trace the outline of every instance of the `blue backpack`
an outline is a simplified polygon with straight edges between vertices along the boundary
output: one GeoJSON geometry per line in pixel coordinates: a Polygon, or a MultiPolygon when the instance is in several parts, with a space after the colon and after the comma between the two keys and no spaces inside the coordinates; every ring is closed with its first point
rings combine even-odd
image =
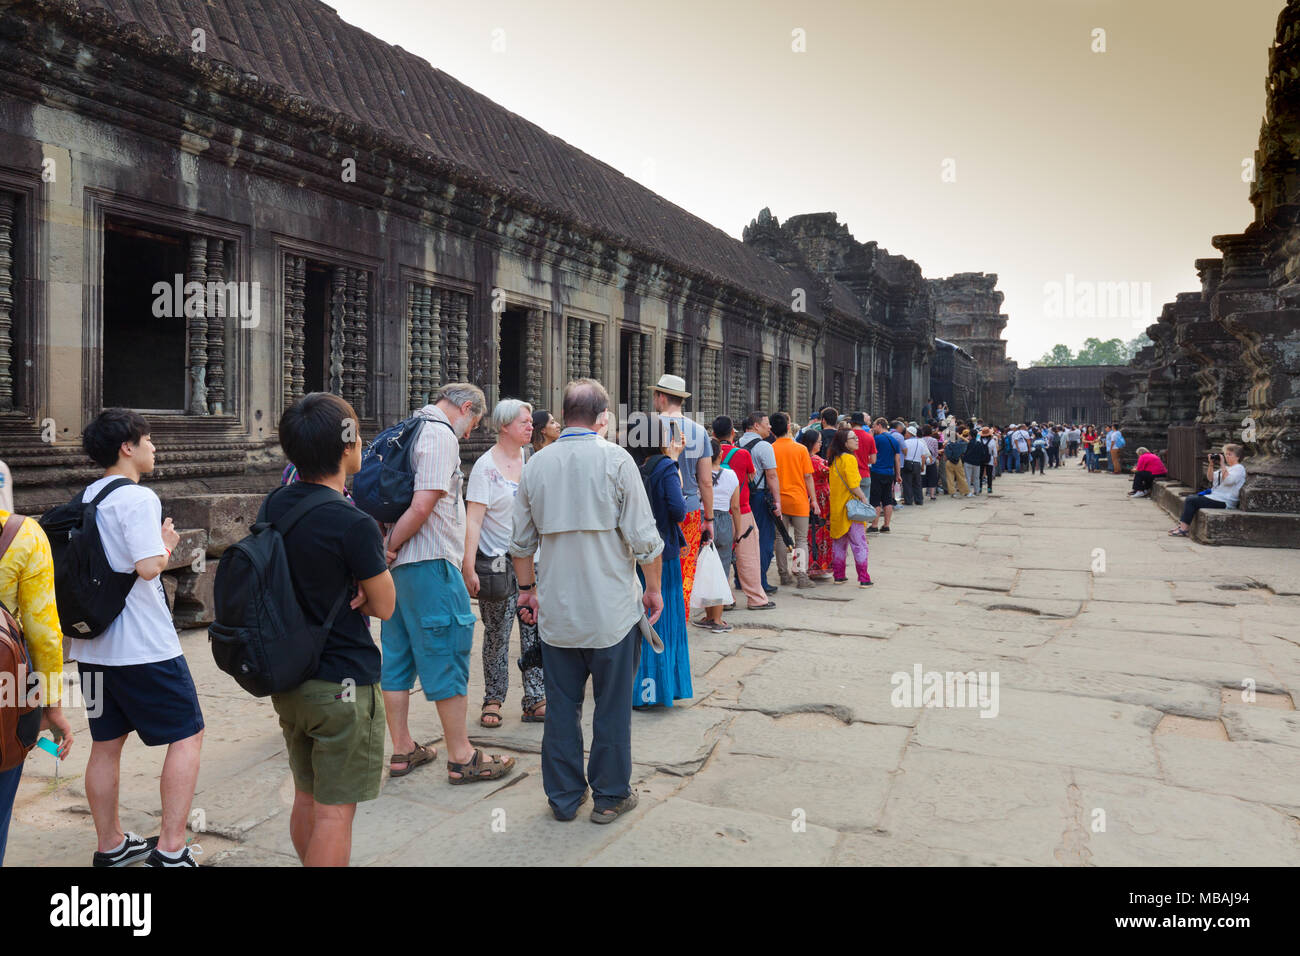
{"type": "Polygon", "coordinates": [[[414,492],[414,471],[411,456],[422,426],[426,423],[440,424],[455,432],[447,422],[420,415],[416,415],[400,422],[381,432],[364,452],[360,470],[354,478],[352,496],[357,507],[380,522],[392,523],[398,520],[411,504],[414,492]]]}

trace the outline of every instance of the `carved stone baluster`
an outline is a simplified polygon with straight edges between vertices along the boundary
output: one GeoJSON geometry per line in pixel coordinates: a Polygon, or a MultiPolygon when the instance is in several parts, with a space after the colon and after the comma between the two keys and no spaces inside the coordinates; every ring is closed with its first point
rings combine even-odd
{"type": "Polygon", "coordinates": [[[590,336],[590,321],[580,318],[577,323],[578,333],[578,361],[579,377],[586,378],[591,377],[590,336]]]}
{"type": "Polygon", "coordinates": [[[650,334],[642,333],[638,336],[641,341],[640,352],[640,394],[634,397],[639,407],[649,407],[650,401],[650,396],[644,392],[653,384],[652,371],[652,340],[650,334]]]}
{"type": "Polygon", "coordinates": [[[457,381],[467,382],[469,378],[468,316],[469,312],[469,295],[457,292],[454,296],[455,318],[455,327],[457,339],[457,381]]]}
{"type": "Polygon", "coordinates": [[[576,320],[570,317],[566,319],[565,328],[565,374],[568,381],[577,378],[577,355],[576,332],[576,320]]]}
{"type": "Polygon", "coordinates": [[[444,361],[450,364],[447,350],[444,346],[444,292],[429,287],[426,292],[429,304],[430,354],[430,375],[428,386],[430,394],[436,392],[448,379],[444,365],[444,361]]]}
{"type": "Polygon", "coordinates": [[[525,343],[525,386],[526,400],[535,406],[541,403],[544,362],[543,344],[544,316],[540,310],[531,309],[526,312],[525,343]]]}
{"type": "Polygon", "coordinates": [[[340,267],[336,267],[331,270],[330,315],[330,330],[328,364],[328,392],[342,396],[345,342],[346,298],[346,270],[340,267]]]}
{"type": "Polygon", "coordinates": [[[590,346],[591,362],[590,374],[592,378],[603,383],[604,373],[604,323],[592,322],[590,326],[590,346]]]}
{"type": "MultiPolygon", "coordinates": [[[[207,276],[209,294],[207,298],[209,309],[207,328],[207,347],[208,357],[207,384],[209,405],[213,415],[224,415],[225,393],[225,369],[227,298],[225,253],[225,242],[219,238],[209,238],[207,249],[207,276]]],[[[235,308],[238,312],[240,299],[237,290],[235,296],[235,308]]]]}
{"type": "Polygon", "coordinates": [[[417,306],[418,290],[417,284],[412,283],[408,285],[407,304],[406,308],[407,382],[408,387],[406,409],[418,408],[417,399],[420,393],[420,366],[423,348],[421,335],[419,314],[417,306]]]}
{"type": "Polygon", "coordinates": [[[13,296],[14,273],[12,256],[13,236],[13,224],[16,211],[16,203],[13,194],[0,192],[0,413],[12,411],[14,407],[14,385],[12,372],[13,360],[12,350],[13,296]]]}
{"type": "Polygon", "coordinates": [[[188,255],[184,300],[184,318],[188,332],[189,369],[190,385],[188,409],[191,415],[208,415],[206,378],[207,368],[207,328],[206,305],[208,240],[201,236],[189,236],[188,255]],[[197,295],[190,295],[194,290],[190,283],[195,283],[204,291],[197,295]]]}
{"type": "Polygon", "coordinates": [[[628,390],[630,411],[642,408],[640,392],[641,384],[640,369],[641,335],[633,332],[629,337],[629,385],[628,390]]]}
{"type": "Polygon", "coordinates": [[[363,270],[355,270],[356,308],[356,327],[354,343],[354,390],[356,398],[354,408],[360,417],[368,416],[369,380],[368,358],[370,317],[371,313],[369,299],[369,273],[363,270]]]}

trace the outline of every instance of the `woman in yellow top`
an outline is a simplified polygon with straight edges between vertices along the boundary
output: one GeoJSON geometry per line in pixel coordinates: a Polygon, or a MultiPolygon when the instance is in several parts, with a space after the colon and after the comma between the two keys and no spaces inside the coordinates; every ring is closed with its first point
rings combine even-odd
{"type": "MultiPolygon", "coordinates": [[[[72,731],[60,707],[63,656],[62,635],[55,600],[53,565],[48,539],[35,519],[16,516],[0,508],[0,546],[0,571],[0,603],[10,610],[21,629],[34,668],[41,680],[37,690],[43,706],[41,729],[51,729],[58,743],[58,757],[65,758],[72,744],[72,731]]],[[[22,762],[0,774],[0,860],[2,864],[14,801],[23,767],[22,762]]]]}
{"type": "Polygon", "coordinates": [[[831,440],[829,452],[826,457],[830,467],[830,507],[829,530],[832,540],[832,570],[835,584],[846,582],[846,551],[851,545],[860,586],[864,588],[873,585],[868,570],[868,548],[864,522],[849,520],[847,511],[850,497],[858,498],[865,506],[869,501],[860,486],[861,477],[856,456],[859,440],[856,430],[842,429],[835,432],[831,440]]]}

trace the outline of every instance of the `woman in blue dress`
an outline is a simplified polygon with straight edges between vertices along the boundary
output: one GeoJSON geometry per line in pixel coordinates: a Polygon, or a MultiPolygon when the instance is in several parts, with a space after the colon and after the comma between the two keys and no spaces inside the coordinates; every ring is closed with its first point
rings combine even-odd
{"type": "Polygon", "coordinates": [[[687,513],[677,461],[685,443],[684,436],[670,428],[670,422],[652,414],[646,417],[648,428],[631,427],[627,448],[638,464],[660,535],[663,540],[661,591],[665,609],[655,625],[665,650],[657,655],[643,638],[640,661],[633,690],[633,707],[673,706],[674,700],[693,698],[686,617],[679,554],[685,542],[679,526],[687,513]]]}

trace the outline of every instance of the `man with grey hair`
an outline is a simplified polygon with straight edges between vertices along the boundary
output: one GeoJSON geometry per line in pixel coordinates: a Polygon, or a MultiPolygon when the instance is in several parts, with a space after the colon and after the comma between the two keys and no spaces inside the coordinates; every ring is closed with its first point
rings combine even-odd
{"type": "Polygon", "coordinates": [[[630,783],[632,767],[630,728],[635,678],[642,648],[639,625],[643,612],[652,624],[662,614],[661,555],[664,547],[639,471],[626,448],[598,437],[609,421],[609,397],[598,381],[584,379],[570,382],[564,391],[564,429],[559,439],[533,455],[523,471],[515,501],[510,549],[518,582],[521,621],[539,624],[547,708],[541,756],[543,785],[554,817],[571,821],[592,790],[592,823],[609,823],[637,804],[630,783]],[[594,718],[590,757],[584,775],[581,719],[588,677],[594,686],[594,718]],[[535,582],[533,556],[543,541],[546,559],[539,564],[540,579],[535,582]],[[645,579],[644,592],[635,571],[639,565],[645,579]]]}
{"type": "Polygon", "coordinates": [[[425,697],[436,704],[448,751],[448,778],[454,784],[496,779],[511,771],[514,758],[488,757],[470,744],[466,724],[469,665],[475,619],[461,569],[465,559],[466,515],[461,495],[462,475],[458,441],[471,431],[486,412],[483,392],[471,383],[448,383],[441,388],[434,401],[417,412],[427,421],[421,426],[410,457],[415,475],[413,500],[403,515],[387,530],[386,549],[397,596],[397,607],[391,619],[383,622],[381,634],[383,656],[381,685],[394,752],[390,760],[390,776],[401,776],[437,757],[436,749],[414,742],[408,726],[409,696],[417,674],[425,697]]]}

